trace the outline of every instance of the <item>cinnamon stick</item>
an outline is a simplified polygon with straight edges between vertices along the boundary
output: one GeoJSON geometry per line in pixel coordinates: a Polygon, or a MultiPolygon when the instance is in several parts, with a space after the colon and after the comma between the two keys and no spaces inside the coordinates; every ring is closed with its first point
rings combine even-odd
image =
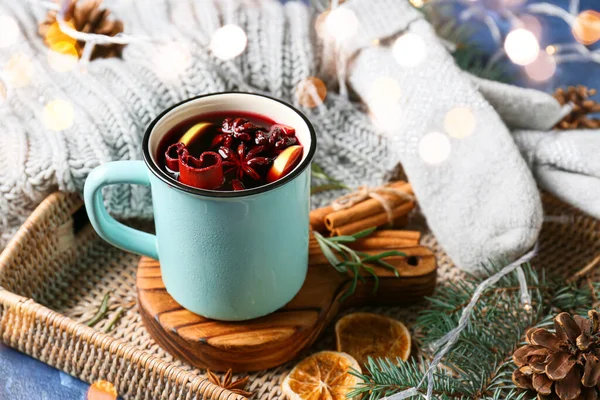
{"type": "MultiPolygon", "coordinates": [[[[325,216],[325,224],[326,228],[332,231],[339,227],[385,212],[385,210],[380,201],[370,198],[348,208],[332,212],[325,216]]],[[[388,202],[389,206],[393,209],[404,203],[410,202],[410,200],[392,193],[379,192],[379,194],[388,202]]],[[[399,181],[387,185],[387,187],[397,189],[407,193],[407,195],[412,195],[412,188],[409,182],[399,181]]]]}
{"type": "MultiPolygon", "coordinates": [[[[387,224],[389,221],[389,216],[382,208],[379,213],[362,218],[354,219],[349,223],[345,225],[339,226],[331,230],[331,236],[335,236],[350,235],[364,230],[373,227],[381,226],[387,224]]],[[[415,206],[414,201],[406,201],[392,209],[392,218],[395,219],[408,214],[415,206]]]]}
{"type": "Polygon", "coordinates": [[[319,208],[311,211],[309,216],[310,224],[313,230],[322,233],[326,232],[326,229],[324,220],[326,216],[334,211],[332,206],[327,206],[325,207],[319,208]]]}
{"type": "MultiPolygon", "coordinates": [[[[357,241],[346,243],[349,247],[355,250],[388,249],[401,249],[401,248],[418,246],[421,237],[421,233],[417,231],[385,230],[376,231],[367,237],[356,240],[357,241]]],[[[309,242],[309,254],[313,255],[321,253],[321,249],[316,239],[311,235],[309,242]]]]}

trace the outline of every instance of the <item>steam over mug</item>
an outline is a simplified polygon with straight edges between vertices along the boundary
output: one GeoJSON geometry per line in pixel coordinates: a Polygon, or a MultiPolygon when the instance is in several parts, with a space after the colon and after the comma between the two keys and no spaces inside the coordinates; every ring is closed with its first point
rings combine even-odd
{"type": "Polygon", "coordinates": [[[315,153],[316,139],[314,130],[307,118],[290,105],[269,97],[255,94],[234,92],[212,94],[189,99],[166,110],[149,125],[143,140],[144,161],[120,161],[107,163],[93,170],[86,181],[84,192],[85,203],[91,223],[101,237],[117,247],[159,260],[163,280],[168,292],[180,305],[193,312],[209,318],[223,320],[245,320],[265,315],[283,306],[294,297],[301,287],[306,276],[308,260],[310,176],[310,164],[315,153]],[[303,158],[293,171],[282,178],[267,185],[242,191],[215,191],[194,188],[173,180],[158,165],[158,155],[161,139],[176,125],[192,117],[217,111],[246,112],[261,114],[281,123],[294,127],[298,138],[304,147],[303,158]],[[108,185],[125,183],[151,186],[156,235],[139,231],[118,222],[109,215],[103,203],[102,188],[108,185]]]}

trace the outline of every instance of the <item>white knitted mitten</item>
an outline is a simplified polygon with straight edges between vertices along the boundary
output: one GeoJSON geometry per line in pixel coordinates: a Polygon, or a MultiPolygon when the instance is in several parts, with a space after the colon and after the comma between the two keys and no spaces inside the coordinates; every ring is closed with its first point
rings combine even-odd
{"type": "Polygon", "coordinates": [[[438,40],[431,26],[405,1],[379,0],[352,0],[341,6],[353,10],[358,20],[358,30],[354,37],[344,42],[343,47],[349,60],[349,82],[376,115],[382,101],[375,90],[383,84],[397,85],[399,96],[390,104],[384,104],[385,115],[394,117],[387,125],[393,156],[402,162],[430,227],[444,248],[458,266],[470,272],[481,271],[481,262],[512,260],[527,251],[536,241],[542,222],[542,210],[539,194],[533,177],[503,122],[490,104],[484,99],[465,74],[456,67],[452,58],[438,40]],[[385,46],[386,40],[402,32],[406,41],[397,46],[385,46]],[[373,14],[371,9],[386,9],[386,14],[373,14]],[[373,40],[380,40],[380,46],[373,46],[373,40]],[[418,63],[419,53],[424,54],[418,63]]]}

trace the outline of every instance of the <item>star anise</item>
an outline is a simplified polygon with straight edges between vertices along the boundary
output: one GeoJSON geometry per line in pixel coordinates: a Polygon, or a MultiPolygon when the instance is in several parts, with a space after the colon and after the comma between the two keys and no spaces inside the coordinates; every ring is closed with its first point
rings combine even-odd
{"type": "Polygon", "coordinates": [[[233,376],[232,371],[233,370],[229,369],[224,376],[222,380],[216,375],[209,370],[206,371],[207,378],[210,382],[231,392],[245,397],[252,397],[254,393],[244,390],[246,387],[249,380],[247,376],[241,379],[233,380],[233,376]]]}
{"type": "Polygon", "coordinates": [[[258,154],[265,150],[265,146],[257,146],[246,153],[247,148],[245,144],[241,142],[236,151],[224,146],[219,148],[219,153],[223,159],[223,165],[226,169],[225,174],[234,173],[236,177],[241,181],[246,175],[255,180],[261,179],[261,176],[256,172],[255,167],[268,165],[271,161],[268,157],[259,157],[258,154]]]}

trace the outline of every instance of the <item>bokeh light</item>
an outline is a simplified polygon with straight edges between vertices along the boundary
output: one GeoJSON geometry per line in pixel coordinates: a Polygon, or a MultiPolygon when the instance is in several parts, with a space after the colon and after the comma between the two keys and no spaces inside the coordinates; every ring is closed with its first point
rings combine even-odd
{"type": "Polygon", "coordinates": [[[117,391],[114,385],[110,382],[103,380],[99,380],[94,383],[89,387],[87,395],[85,400],[117,400],[118,395],[117,391]]]}
{"type": "Polygon", "coordinates": [[[587,10],[580,13],[577,17],[572,29],[573,34],[576,40],[583,44],[588,45],[592,44],[600,40],[600,13],[593,10],[587,10]]]}
{"type": "Polygon", "coordinates": [[[234,58],[241,54],[245,49],[247,45],[247,36],[241,27],[233,24],[228,24],[217,29],[213,34],[211,39],[210,48],[215,55],[217,57],[223,60],[229,60],[234,58]]]}
{"type": "Polygon", "coordinates": [[[58,72],[66,72],[74,69],[78,63],[78,54],[77,50],[73,44],[69,42],[61,42],[54,44],[53,48],[48,49],[47,60],[51,68],[58,72]]]}
{"type": "Polygon", "coordinates": [[[377,128],[385,133],[396,133],[401,126],[402,116],[399,104],[390,103],[380,103],[372,106],[370,109],[369,115],[373,123],[377,128]]]}
{"type": "Polygon", "coordinates": [[[504,48],[508,57],[516,64],[521,65],[526,65],[536,60],[540,49],[538,41],[532,32],[521,28],[513,30],[507,35],[504,45],[504,48]]]}
{"type": "Polygon", "coordinates": [[[326,25],[326,21],[330,11],[327,10],[320,14],[319,14],[315,20],[315,29],[317,34],[319,38],[324,39],[326,39],[328,34],[326,25]]]}
{"type": "Polygon", "coordinates": [[[295,94],[298,103],[307,108],[313,108],[322,104],[327,95],[327,89],[325,83],[321,79],[311,76],[302,80],[297,86],[295,94]]]}
{"type": "Polygon", "coordinates": [[[420,8],[424,6],[424,0],[409,0],[411,4],[412,5],[417,8],[420,8]]]}
{"type": "Polygon", "coordinates": [[[154,67],[158,75],[165,80],[174,80],[187,69],[191,62],[191,55],[188,47],[183,44],[174,42],[169,44],[165,44],[158,47],[153,60],[154,67]]]}
{"type": "Polygon", "coordinates": [[[72,106],[68,101],[60,99],[55,99],[46,104],[43,110],[43,121],[45,126],[49,129],[58,132],[69,128],[72,126],[74,119],[74,111],[72,106]]]}
{"type": "Polygon", "coordinates": [[[446,114],[444,121],[444,127],[449,136],[460,139],[471,135],[475,130],[476,124],[476,120],[474,115],[470,108],[466,107],[455,107],[446,114]]]}
{"type": "Polygon", "coordinates": [[[6,87],[2,81],[0,81],[0,106],[6,100],[8,93],[8,91],[6,87]]]}
{"type": "Polygon", "coordinates": [[[325,24],[328,34],[338,40],[343,40],[352,36],[356,31],[358,27],[358,21],[356,15],[352,10],[345,8],[337,8],[331,11],[330,11],[325,20],[325,24]]]}
{"type": "Polygon", "coordinates": [[[19,28],[16,21],[11,17],[7,15],[2,14],[0,17],[0,48],[8,47],[12,45],[16,42],[19,35],[19,28]]]}
{"type": "Polygon", "coordinates": [[[426,163],[433,164],[438,164],[444,162],[449,157],[451,150],[451,146],[450,141],[446,135],[438,132],[432,132],[423,136],[419,143],[418,151],[420,156],[426,163]]]}
{"type": "Polygon", "coordinates": [[[550,45],[546,47],[546,53],[550,55],[554,55],[557,51],[557,50],[556,46],[552,45],[550,45]]]}
{"type": "Polygon", "coordinates": [[[538,56],[534,62],[528,64],[524,67],[525,71],[529,78],[537,82],[544,82],[553,77],[557,67],[555,58],[547,52],[540,52],[538,56]]]}
{"type": "Polygon", "coordinates": [[[540,21],[536,16],[525,14],[519,17],[522,26],[521,27],[530,32],[535,36],[538,41],[541,39],[543,31],[542,25],[540,21]]]}
{"type": "Polygon", "coordinates": [[[19,53],[12,56],[4,67],[4,76],[6,83],[13,87],[18,88],[26,86],[31,82],[34,72],[34,68],[30,58],[26,54],[19,53]]]}
{"type": "Polygon", "coordinates": [[[380,77],[374,80],[367,95],[367,101],[370,105],[375,104],[384,104],[397,103],[401,96],[401,89],[397,80],[393,78],[383,76],[385,77],[380,77]]]}
{"type": "Polygon", "coordinates": [[[409,32],[402,35],[396,39],[392,47],[392,53],[397,62],[402,66],[407,67],[415,67],[422,63],[426,57],[427,53],[427,47],[423,38],[417,34],[409,32]]]}

